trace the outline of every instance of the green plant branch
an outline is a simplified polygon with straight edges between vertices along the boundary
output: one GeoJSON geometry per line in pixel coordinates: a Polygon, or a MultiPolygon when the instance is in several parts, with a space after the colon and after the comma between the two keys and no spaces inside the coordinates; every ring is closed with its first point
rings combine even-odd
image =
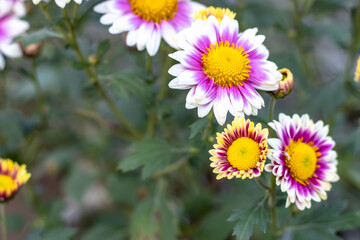
{"type": "Polygon", "coordinates": [[[207,138],[208,138],[212,128],[213,124],[214,117],[214,113],[211,111],[208,116],[209,121],[206,127],[202,136],[202,140],[207,140],[207,138]]]}
{"type": "Polygon", "coordinates": [[[348,85],[352,83],[352,79],[351,77],[353,74],[352,70],[354,62],[355,62],[356,58],[356,52],[357,48],[360,38],[360,0],[358,0],[358,5],[353,22],[353,29],[350,46],[349,47],[349,52],[344,74],[344,83],[348,85]]]}
{"type": "MultiPolygon", "coordinates": [[[[309,85],[312,86],[316,85],[317,75],[314,71],[310,64],[315,60],[311,57],[306,49],[304,49],[304,43],[301,32],[302,31],[301,24],[303,18],[307,11],[301,9],[300,5],[297,0],[293,0],[293,7],[294,27],[295,33],[292,37],[297,49],[299,55],[302,68],[307,78],[308,82],[309,85]]],[[[311,8],[310,7],[309,5],[307,9],[311,8]]]]}
{"type": "Polygon", "coordinates": [[[7,240],[7,235],[6,220],[5,207],[5,203],[1,203],[0,210],[1,226],[1,232],[2,240],[7,240]]]}
{"type": "Polygon", "coordinates": [[[255,178],[255,181],[263,188],[268,191],[272,191],[272,189],[268,186],[262,182],[260,178],[255,178]]]}
{"type": "MultiPolygon", "coordinates": [[[[276,178],[271,172],[270,174],[270,182],[269,199],[269,203],[271,219],[271,226],[272,234],[275,236],[277,233],[278,229],[277,225],[276,208],[276,178]]],[[[276,101],[276,97],[272,96],[271,97],[269,108],[269,121],[270,123],[273,119],[276,101]]]]}
{"type": "Polygon", "coordinates": [[[42,120],[42,124],[46,125],[47,123],[47,115],[46,113],[44,95],[41,87],[39,81],[37,73],[37,65],[36,58],[33,58],[32,61],[32,68],[31,79],[34,85],[37,97],[38,105],[38,111],[40,115],[42,120]]]}
{"type": "Polygon", "coordinates": [[[97,75],[93,71],[89,65],[82,52],[79,46],[76,33],[73,24],[68,15],[67,9],[64,7],[63,12],[68,29],[70,32],[70,42],[74,49],[79,61],[85,66],[85,70],[91,82],[94,85],[98,92],[106,102],[119,121],[126,127],[131,134],[135,140],[140,140],[143,138],[137,130],[136,130],[119,110],[111,98],[107,94],[100,83],[97,75]]]}
{"type": "Polygon", "coordinates": [[[7,69],[6,67],[3,71],[2,69],[1,76],[1,88],[0,107],[5,108],[6,106],[7,89],[7,69]]]}

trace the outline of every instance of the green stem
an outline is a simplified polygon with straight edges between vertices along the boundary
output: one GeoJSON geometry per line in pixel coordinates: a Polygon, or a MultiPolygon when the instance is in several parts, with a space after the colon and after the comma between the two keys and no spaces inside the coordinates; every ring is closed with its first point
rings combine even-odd
{"type": "Polygon", "coordinates": [[[168,55],[169,52],[167,50],[165,53],[165,61],[162,73],[161,74],[161,87],[158,95],[158,99],[161,100],[165,99],[167,95],[168,85],[169,74],[168,71],[171,66],[172,62],[172,60],[168,55]]]}
{"type": "Polygon", "coordinates": [[[153,78],[152,77],[152,57],[148,54],[145,55],[147,56],[146,63],[146,69],[148,76],[149,79],[153,78]]]}
{"type": "Polygon", "coordinates": [[[37,97],[38,105],[38,111],[41,117],[43,125],[44,124],[46,124],[47,120],[47,118],[45,106],[44,95],[38,79],[37,70],[37,66],[36,59],[33,59],[32,62],[32,77],[31,79],[35,87],[35,89],[37,97]]]}
{"type": "Polygon", "coordinates": [[[213,124],[214,117],[214,113],[212,112],[211,111],[209,117],[208,115],[209,121],[204,131],[202,138],[202,140],[206,141],[211,131],[213,124]]]}
{"type": "Polygon", "coordinates": [[[277,99],[273,96],[271,96],[271,98],[269,108],[269,121],[270,123],[273,119],[275,107],[276,101],[277,99]]]}
{"type": "Polygon", "coordinates": [[[156,123],[157,121],[156,111],[155,113],[154,109],[150,109],[149,112],[149,116],[147,128],[147,135],[149,138],[153,138],[154,136],[156,123]]]}
{"type": "Polygon", "coordinates": [[[0,207],[0,212],[1,224],[2,240],[7,240],[7,235],[6,222],[5,205],[3,202],[0,207]]]}
{"type": "Polygon", "coordinates": [[[260,186],[266,190],[271,191],[272,191],[272,189],[261,181],[261,179],[257,178],[255,178],[255,180],[260,186]]]}
{"type": "Polygon", "coordinates": [[[297,0],[293,0],[293,6],[294,24],[295,34],[293,38],[294,41],[299,55],[302,68],[308,80],[308,85],[312,86],[316,85],[316,82],[317,78],[316,73],[312,67],[311,64],[315,60],[309,55],[309,51],[307,51],[304,47],[304,40],[301,33],[302,29],[301,24],[303,16],[304,18],[305,13],[301,8],[297,0]]]}
{"type": "Polygon", "coordinates": [[[355,18],[353,20],[353,31],[351,41],[349,48],[349,53],[348,57],[344,74],[344,82],[352,82],[352,78],[351,77],[353,74],[352,70],[354,62],[355,62],[356,58],[356,52],[357,48],[360,38],[360,0],[358,0],[358,6],[355,14],[355,18]]]}
{"type": "MultiPolygon", "coordinates": [[[[269,199],[269,203],[271,218],[271,227],[273,236],[275,236],[277,233],[278,228],[277,227],[276,207],[276,177],[272,174],[271,173],[270,182],[269,199]]],[[[269,121],[270,123],[273,119],[276,101],[276,99],[273,95],[271,98],[269,109],[269,121]]]]}
{"type": "Polygon", "coordinates": [[[2,76],[1,79],[2,86],[1,89],[0,106],[3,108],[7,107],[6,106],[6,100],[7,84],[7,79],[6,72],[7,72],[6,68],[2,71],[1,76],[2,76]]]}
{"type": "Polygon", "coordinates": [[[64,7],[63,12],[67,26],[70,32],[70,42],[72,45],[77,56],[79,61],[85,66],[85,70],[90,80],[93,84],[99,93],[108,105],[112,111],[118,119],[128,130],[136,140],[142,139],[141,135],[138,132],[118,109],[116,105],[113,101],[107,94],[101,85],[97,76],[92,70],[85,58],[79,46],[75,29],[70,19],[66,8],[64,7]]]}

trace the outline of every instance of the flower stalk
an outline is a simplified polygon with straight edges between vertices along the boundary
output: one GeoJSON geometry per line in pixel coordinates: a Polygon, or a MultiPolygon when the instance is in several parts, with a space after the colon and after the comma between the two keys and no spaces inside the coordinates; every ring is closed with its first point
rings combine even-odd
{"type": "Polygon", "coordinates": [[[88,64],[80,48],[74,26],[70,19],[66,8],[64,7],[63,12],[67,26],[70,32],[70,42],[74,49],[79,61],[85,66],[85,70],[92,84],[94,85],[98,92],[106,102],[119,121],[126,127],[131,134],[135,140],[139,140],[142,138],[140,134],[128,121],[122,113],[118,109],[113,101],[107,94],[101,85],[97,76],[88,64]]]}
{"type": "MultiPolygon", "coordinates": [[[[272,174],[271,173],[270,180],[269,199],[269,203],[271,219],[271,228],[273,236],[275,236],[277,233],[278,229],[277,225],[276,210],[276,177],[272,174]]],[[[269,121],[270,123],[273,119],[276,101],[277,99],[273,96],[272,96],[270,101],[269,110],[269,121]]]]}
{"type": "Polygon", "coordinates": [[[1,203],[3,204],[0,204],[0,210],[1,226],[1,234],[2,238],[0,239],[7,240],[7,235],[6,222],[5,207],[5,203],[1,203]]]}

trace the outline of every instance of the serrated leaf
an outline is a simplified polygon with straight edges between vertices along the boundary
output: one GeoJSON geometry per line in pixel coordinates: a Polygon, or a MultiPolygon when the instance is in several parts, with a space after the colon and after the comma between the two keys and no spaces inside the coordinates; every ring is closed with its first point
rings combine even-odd
{"type": "Polygon", "coordinates": [[[139,204],[136,208],[132,216],[130,224],[130,232],[131,240],[147,239],[148,240],[176,240],[179,229],[178,223],[177,219],[173,213],[170,209],[168,204],[165,198],[161,195],[156,197],[149,197],[139,204]]]}
{"type": "Polygon", "coordinates": [[[207,125],[209,120],[207,118],[203,118],[196,121],[190,126],[191,130],[190,137],[189,137],[190,139],[194,138],[197,134],[201,134],[204,130],[206,126],[207,125]]]}
{"type": "Polygon", "coordinates": [[[150,105],[149,100],[150,99],[151,99],[149,90],[148,89],[142,80],[140,80],[138,74],[133,72],[132,73],[128,73],[120,72],[122,73],[117,73],[109,75],[101,78],[105,79],[109,84],[109,90],[120,97],[127,98],[128,96],[127,92],[129,92],[144,102],[150,105]],[[125,91],[126,95],[122,97],[121,93],[124,93],[125,91]]]}
{"type": "Polygon", "coordinates": [[[233,234],[239,240],[245,240],[250,238],[253,232],[253,230],[256,225],[265,233],[267,226],[270,219],[269,211],[268,207],[264,198],[261,200],[256,202],[256,204],[248,208],[243,208],[237,209],[233,215],[231,215],[228,221],[237,221],[237,224],[234,229],[233,234]]]}
{"type": "Polygon", "coordinates": [[[63,38],[63,37],[60,33],[52,31],[48,29],[44,28],[24,35],[16,39],[16,42],[22,42],[23,46],[25,47],[31,44],[40,42],[47,39],[52,38],[63,38]]]}
{"type": "Polygon", "coordinates": [[[99,59],[103,59],[101,58],[109,51],[110,47],[110,40],[108,39],[104,39],[106,40],[101,41],[98,46],[97,50],[97,54],[99,58],[99,59]]]}
{"type": "MultiPolygon", "coordinates": [[[[289,227],[289,228],[295,230],[297,235],[303,236],[307,233],[308,236],[312,235],[315,236],[320,235],[327,236],[326,239],[339,239],[336,235],[337,231],[353,229],[359,227],[360,227],[360,209],[354,210],[349,211],[343,214],[342,213],[346,206],[346,202],[338,202],[327,207],[321,206],[309,213],[301,213],[297,218],[300,223],[289,227]]],[[[315,238],[311,237],[311,239],[318,239],[320,238],[315,238]]]]}
{"type": "Polygon", "coordinates": [[[142,176],[144,180],[149,177],[156,172],[163,169],[172,163],[177,157],[177,153],[171,145],[165,141],[160,139],[148,139],[141,142],[134,143],[130,148],[135,152],[125,158],[119,163],[118,168],[126,172],[133,170],[138,168],[143,167],[142,176]]]}

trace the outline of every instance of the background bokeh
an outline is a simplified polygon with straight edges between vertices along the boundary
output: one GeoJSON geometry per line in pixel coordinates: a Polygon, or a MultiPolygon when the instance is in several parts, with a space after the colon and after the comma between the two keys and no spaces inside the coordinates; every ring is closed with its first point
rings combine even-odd
{"type": "MultiPolygon", "coordinates": [[[[150,240],[159,239],[212,240],[232,239],[231,235],[236,222],[226,221],[234,209],[245,208],[263,194],[263,190],[252,180],[216,180],[211,168],[208,151],[212,146],[216,132],[223,128],[214,123],[208,138],[202,139],[204,130],[208,125],[208,118],[198,119],[196,110],[187,110],[184,105],[187,92],[161,88],[161,79],[169,82],[168,67],[175,63],[166,56],[174,51],[164,44],[153,59],[151,75],[146,71],[147,53],[125,48],[123,35],[110,35],[106,27],[99,23],[100,16],[91,10],[98,1],[90,0],[80,5],[80,16],[77,22],[77,30],[82,49],[86,56],[97,54],[101,57],[97,70],[103,86],[124,114],[146,138],[145,143],[136,144],[126,136],[122,136],[123,129],[91,84],[71,48],[57,37],[44,39],[39,57],[8,60],[7,73],[1,73],[0,146],[0,155],[26,164],[33,176],[13,201],[6,206],[10,239],[48,239],[114,240],[119,239],[150,240]],[[132,165],[131,160],[140,162],[132,165]],[[35,80],[39,80],[38,89],[35,80]]],[[[312,209],[298,215],[298,219],[311,219],[317,208],[336,212],[336,206],[342,206],[350,212],[360,208],[360,85],[352,81],[357,56],[359,55],[359,28],[356,14],[359,2],[355,0],[226,0],[200,1],[209,6],[227,7],[236,12],[241,30],[256,27],[266,36],[265,44],[270,52],[270,59],[281,68],[285,67],[293,71],[295,82],[292,94],[276,103],[276,117],[281,111],[289,115],[307,113],[315,120],[321,120],[330,125],[330,134],[335,140],[338,154],[340,181],[334,184],[327,202],[313,203],[312,209]]],[[[338,239],[330,233],[337,230],[320,228],[286,232],[283,239],[338,239]]],[[[30,33],[43,29],[52,29],[37,7],[27,0],[29,13],[26,18],[31,24],[30,33]]],[[[266,105],[252,120],[266,125],[269,96],[262,92],[266,105]]],[[[279,193],[279,222],[287,223],[290,216],[283,206],[285,198],[279,193]]],[[[338,238],[360,239],[360,229],[337,231],[338,238]]],[[[55,4],[50,4],[51,15],[61,27],[63,23],[62,13],[55,4]]],[[[253,239],[263,239],[263,235],[256,228],[253,239]]],[[[75,6],[71,4],[67,6],[70,11],[75,6]]],[[[229,114],[228,123],[233,119],[229,114]]]]}

